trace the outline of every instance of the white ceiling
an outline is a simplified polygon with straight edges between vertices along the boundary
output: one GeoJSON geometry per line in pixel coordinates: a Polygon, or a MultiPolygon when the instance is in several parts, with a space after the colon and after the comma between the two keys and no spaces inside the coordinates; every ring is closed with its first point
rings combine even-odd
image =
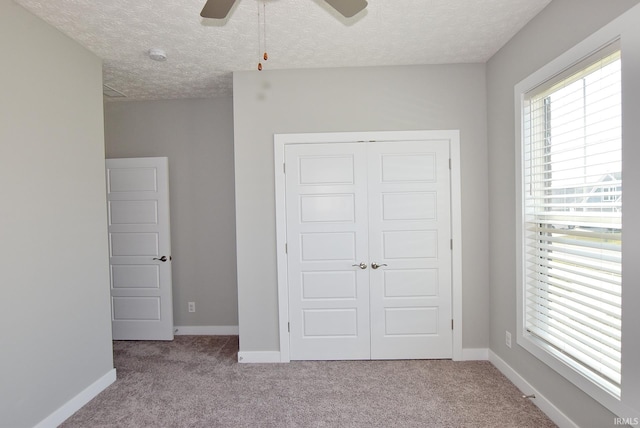
{"type": "MultiPolygon", "coordinates": [[[[14,0],[21,5],[82,44],[104,61],[104,83],[126,95],[128,100],[212,97],[232,95],[232,71],[255,70],[260,59],[258,10],[262,10],[263,0],[238,0],[225,21],[200,18],[199,14],[206,0],[14,0]],[[166,50],[167,60],[161,63],[150,60],[147,53],[151,47],[166,50]]],[[[332,67],[485,62],[552,0],[369,0],[368,9],[347,20],[321,0],[269,0],[265,3],[268,61],[263,61],[264,70],[332,67]]]]}

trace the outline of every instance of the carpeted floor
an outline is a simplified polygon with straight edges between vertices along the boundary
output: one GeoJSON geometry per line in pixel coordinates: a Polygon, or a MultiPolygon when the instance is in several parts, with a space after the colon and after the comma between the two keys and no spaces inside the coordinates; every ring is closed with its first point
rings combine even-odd
{"type": "Polygon", "coordinates": [[[527,399],[488,361],[454,362],[446,360],[304,362],[294,362],[287,364],[237,364],[238,336],[177,336],[173,342],[114,342],[114,357],[118,380],[65,422],[62,427],[96,428],[101,427],[405,427],[510,427],[555,427],[553,423],[527,399]]]}

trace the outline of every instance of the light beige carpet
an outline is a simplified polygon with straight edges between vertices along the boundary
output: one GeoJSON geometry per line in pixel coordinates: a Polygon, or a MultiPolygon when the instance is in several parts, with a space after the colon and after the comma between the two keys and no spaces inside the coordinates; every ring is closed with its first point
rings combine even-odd
{"type": "Polygon", "coordinates": [[[114,357],[118,380],[65,422],[62,427],[321,427],[536,427],[555,427],[553,423],[527,399],[489,362],[455,362],[444,360],[302,362],[294,362],[287,364],[237,364],[238,337],[234,336],[179,336],[172,342],[114,342],[114,357]]]}

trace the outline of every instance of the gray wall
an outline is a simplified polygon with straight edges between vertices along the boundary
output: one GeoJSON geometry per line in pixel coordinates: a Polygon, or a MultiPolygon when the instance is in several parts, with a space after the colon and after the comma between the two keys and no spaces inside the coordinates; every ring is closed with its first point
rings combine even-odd
{"type": "Polygon", "coordinates": [[[233,154],[233,100],[229,97],[213,99],[194,99],[138,102],[110,102],[105,105],[105,140],[107,157],[144,157],[165,156],[169,158],[171,237],[172,241],[174,322],[175,326],[237,326],[237,302],[233,154]],[[195,302],[196,313],[188,313],[186,304],[191,301],[195,302]]]}
{"type": "Polygon", "coordinates": [[[246,72],[234,73],[234,120],[237,247],[240,351],[279,351],[276,261],[273,146],[273,133],[315,132],[461,129],[463,272],[463,348],[487,348],[489,343],[488,258],[486,248],[488,237],[488,178],[487,163],[485,69],[483,64],[461,65],[377,67],[363,68],[246,72]]]}
{"type": "Polygon", "coordinates": [[[100,59],[9,0],[0,0],[0,38],[2,94],[0,98],[0,296],[0,425],[6,427],[30,427],[41,421],[113,369],[111,342],[104,164],[102,75],[100,59]]]}
{"type": "MultiPolygon", "coordinates": [[[[581,427],[605,427],[613,425],[613,415],[585,394],[515,344],[511,350],[504,345],[505,330],[516,332],[515,210],[517,202],[515,198],[515,138],[514,85],[594,32],[638,2],[634,0],[603,1],[599,0],[555,0],[535,18],[487,63],[490,214],[490,237],[489,241],[491,297],[491,350],[504,360],[581,427]]],[[[640,132],[638,125],[640,89],[636,83],[640,70],[639,46],[628,46],[629,50],[623,53],[623,79],[624,103],[629,107],[635,102],[636,113],[625,117],[625,159],[623,165],[625,181],[624,219],[625,236],[640,236],[640,228],[625,219],[639,216],[640,178],[636,164],[640,154],[637,143],[640,132]]],[[[623,274],[624,316],[624,337],[637,336],[637,323],[632,318],[637,312],[640,294],[637,286],[640,275],[633,261],[638,259],[638,244],[625,238],[623,250],[625,265],[623,274]]],[[[638,350],[623,346],[623,361],[631,369],[631,363],[635,360],[636,370],[624,370],[624,383],[638,385],[638,350]]]]}

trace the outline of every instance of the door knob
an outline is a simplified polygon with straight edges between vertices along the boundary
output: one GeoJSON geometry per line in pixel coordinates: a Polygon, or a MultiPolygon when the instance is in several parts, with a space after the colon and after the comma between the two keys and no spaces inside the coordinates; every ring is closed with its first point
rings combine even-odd
{"type": "Polygon", "coordinates": [[[168,260],[166,256],[163,255],[163,256],[159,258],[155,258],[154,256],[153,260],[158,260],[164,262],[166,262],[168,260]]]}
{"type": "Polygon", "coordinates": [[[358,267],[361,269],[365,269],[367,268],[367,264],[363,262],[359,263],[361,264],[354,264],[351,266],[358,267]]]}
{"type": "Polygon", "coordinates": [[[383,266],[387,266],[387,264],[381,263],[383,264],[378,264],[375,262],[374,261],[371,265],[372,269],[378,269],[378,268],[383,266]]]}

